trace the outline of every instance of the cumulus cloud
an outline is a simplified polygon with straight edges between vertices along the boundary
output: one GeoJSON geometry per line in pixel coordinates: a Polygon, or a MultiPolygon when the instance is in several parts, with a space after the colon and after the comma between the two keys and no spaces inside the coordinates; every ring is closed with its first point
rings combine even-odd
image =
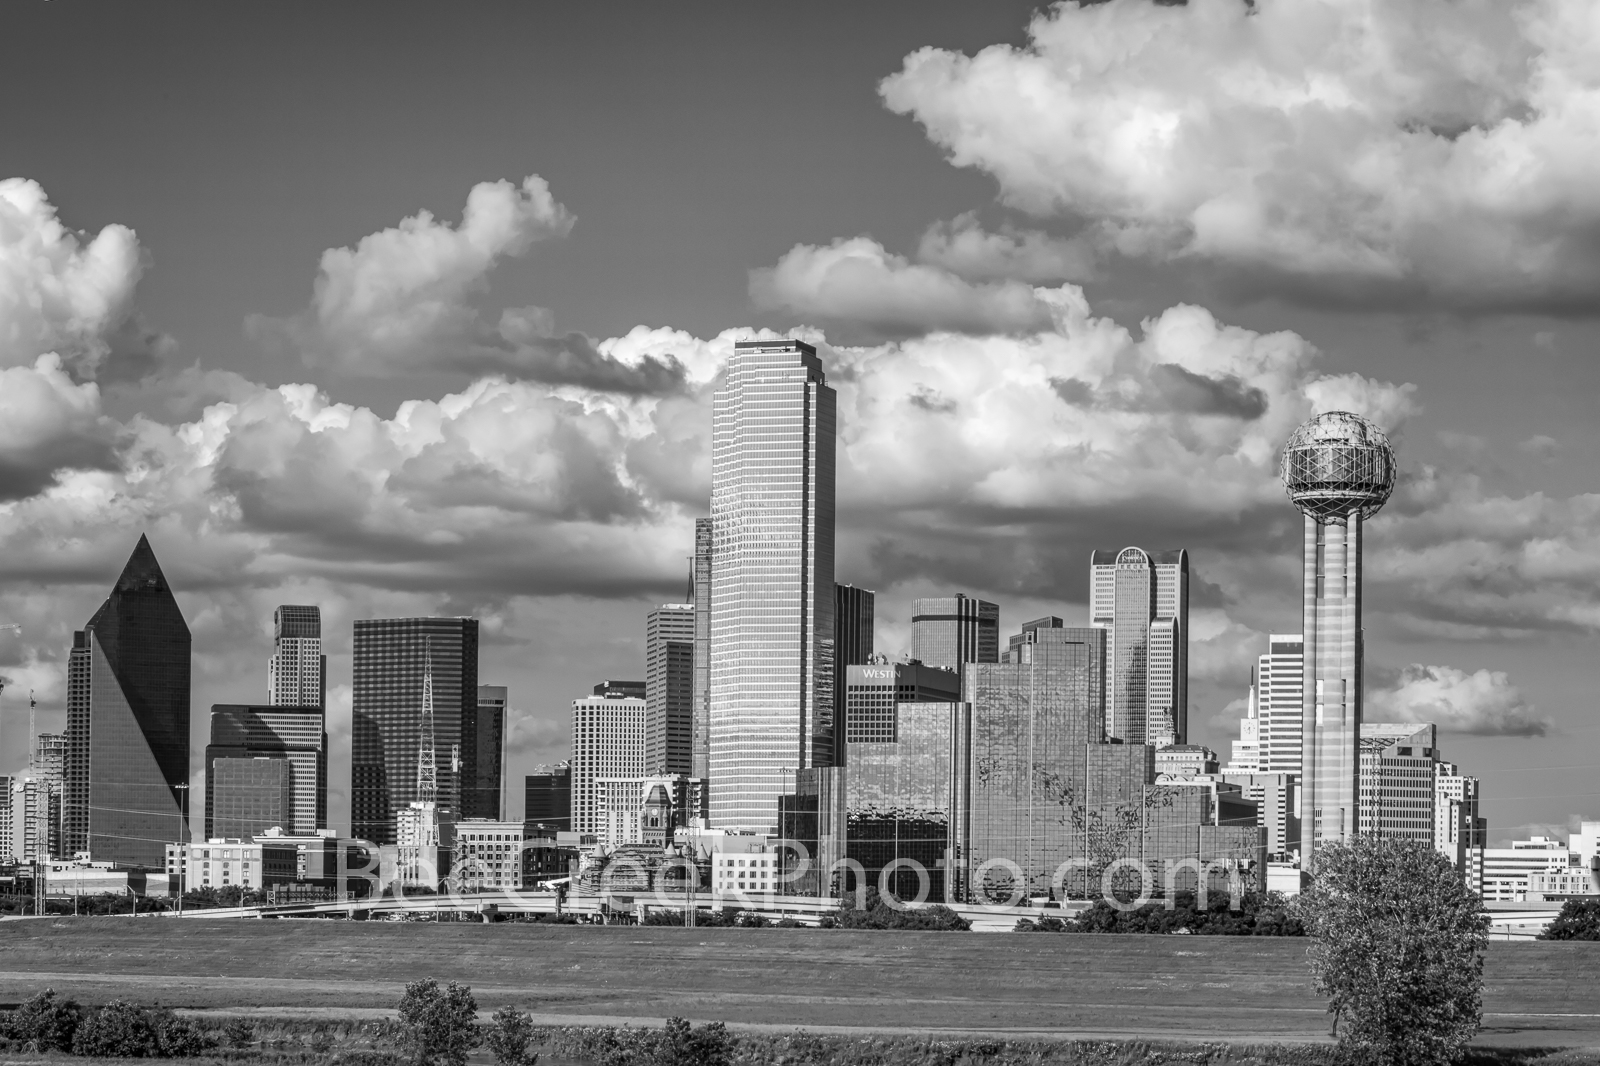
{"type": "Polygon", "coordinates": [[[0,501],[26,498],[55,483],[62,469],[113,469],[116,464],[113,424],[101,413],[99,390],[92,381],[77,385],[67,374],[57,354],[40,355],[32,366],[14,366],[0,369],[0,501]]]}
{"type": "Polygon", "coordinates": [[[965,213],[948,222],[936,223],[923,234],[918,251],[918,260],[945,269],[968,280],[1012,279],[1035,284],[1086,281],[1094,275],[1095,251],[1084,238],[1057,238],[1039,231],[1006,226],[998,234],[984,230],[973,213],[965,213]]]}
{"type": "Polygon", "coordinates": [[[1367,698],[1372,717],[1377,720],[1437,725],[1447,731],[1486,736],[1543,736],[1551,724],[1537,713],[1504,672],[1482,669],[1469,673],[1454,667],[1413,664],[1403,669],[1394,685],[1374,690],[1367,698]]]}
{"type": "Polygon", "coordinates": [[[1593,63],[1600,32],[1588,0],[1359,2],[1202,0],[1179,6],[1115,0],[1104,4],[1060,3],[1034,18],[1025,47],[991,46],[971,56],[931,47],[915,52],[879,88],[888,108],[916,119],[957,166],[980,168],[997,178],[1005,201],[1026,211],[1089,223],[1094,239],[1138,258],[1200,257],[1243,269],[1323,282],[1300,291],[1326,297],[1329,279],[1345,279],[1369,293],[1407,294],[1475,310],[1510,307],[1595,312],[1600,273],[1600,80],[1593,63]]]}
{"type": "Polygon", "coordinates": [[[1017,281],[969,282],[941,267],[912,263],[866,236],[839,240],[827,246],[796,245],[773,266],[751,272],[750,295],[759,306],[785,310],[802,317],[863,325],[883,336],[907,336],[943,331],[976,334],[1035,332],[1050,326],[1053,299],[1048,290],[1039,290],[1017,281]]]}

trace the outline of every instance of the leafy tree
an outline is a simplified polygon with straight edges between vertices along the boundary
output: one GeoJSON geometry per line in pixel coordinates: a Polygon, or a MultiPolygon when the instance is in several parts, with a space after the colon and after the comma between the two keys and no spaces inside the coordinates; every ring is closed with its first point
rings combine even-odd
{"type": "Polygon", "coordinates": [[[1591,941],[1600,940],[1600,900],[1592,899],[1586,900],[1572,899],[1565,902],[1559,914],[1539,937],[1544,940],[1580,940],[1591,941]]]}
{"type": "Polygon", "coordinates": [[[1458,1060],[1480,1025],[1483,958],[1487,943],[1488,920],[1478,896],[1470,890],[1454,865],[1432,848],[1416,841],[1359,836],[1347,843],[1331,843],[1318,849],[1316,875],[1299,908],[1313,940],[1310,955],[1319,990],[1330,997],[1329,1008],[1340,1045],[1354,1058],[1381,1066],[1426,1066],[1458,1060]]]}
{"type": "Polygon", "coordinates": [[[106,1058],[144,1057],[154,1056],[160,1052],[159,1036],[149,1012],[125,1001],[112,1001],[88,1015],[78,1027],[73,1038],[72,1053],[76,1055],[106,1058]]]}
{"type": "Polygon", "coordinates": [[[477,1005],[469,987],[452,982],[442,989],[432,977],[408,984],[399,1007],[399,1018],[404,1031],[404,1042],[416,1066],[464,1066],[468,1053],[483,1041],[476,1025],[477,1005]]]}
{"type": "Polygon", "coordinates": [[[74,1035],[82,1020],[83,1010],[74,1000],[60,998],[52,989],[47,989],[27,999],[3,1021],[4,1029],[0,1034],[18,1042],[26,1049],[37,1053],[53,1051],[69,1052],[72,1048],[74,1035]]]}
{"type": "Polygon", "coordinates": [[[535,1066],[539,1056],[535,1053],[530,1056],[528,1050],[533,1034],[533,1023],[530,1015],[508,1005],[496,1011],[492,1017],[493,1023],[486,1036],[485,1043],[500,1066],[535,1066]]]}

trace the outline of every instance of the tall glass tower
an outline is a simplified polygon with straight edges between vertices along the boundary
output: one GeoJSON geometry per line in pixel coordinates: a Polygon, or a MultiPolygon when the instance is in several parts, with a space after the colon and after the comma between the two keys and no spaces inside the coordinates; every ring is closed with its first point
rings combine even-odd
{"type": "Polygon", "coordinates": [[[777,829],[779,795],[793,790],[795,770],[833,765],[835,622],[834,566],[836,399],[813,347],[797,341],[738,342],[713,406],[709,766],[712,825],[777,829]]]}
{"type": "Polygon", "coordinates": [[[1118,551],[1095,550],[1091,556],[1091,625],[1107,630],[1107,733],[1127,743],[1147,743],[1158,748],[1187,742],[1187,717],[1189,564],[1185,549],[1151,552],[1131,546],[1118,551]]]}
{"type": "Polygon", "coordinates": [[[1318,414],[1297,429],[1284,448],[1281,471],[1287,494],[1304,515],[1303,597],[1302,786],[1300,791],[1301,869],[1314,873],[1316,848],[1326,842],[1349,840],[1358,830],[1359,745],[1362,714],[1363,631],[1361,621],[1362,523],[1377,513],[1392,493],[1397,472],[1394,451],[1386,435],[1372,422],[1346,411],[1318,414]]]}
{"type": "Polygon", "coordinates": [[[964,679],[968,663],[995,663],[999,661],[999,607],[995,604],[958,593],[952,597],[929,597],[914,599],[912,610],[912,657],[932,666],[954,670],[964,679]]]}

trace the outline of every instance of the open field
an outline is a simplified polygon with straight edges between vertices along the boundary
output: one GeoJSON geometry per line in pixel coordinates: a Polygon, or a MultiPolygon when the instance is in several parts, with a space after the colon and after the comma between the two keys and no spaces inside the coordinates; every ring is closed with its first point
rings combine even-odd
{"type": "MultiPolygon", "coordinates": [[[[118,997],[179,1008],[330,1018],[374,1016],[395,1006],[405,982],[425,975],[470,984],[484,1009],[514,1003],[547,1024],[640,1022],[674,1015],[770,1029],[1125,1037],[1282,1043],[1326,1040],[1324,1004],[1309,988],[1303,940],[1268,938],[966,934],[565,926],[99,918],[0,922],[0,1002],[13,1003],[47,985],[91,1004],[118,997]]],[[[1600,1047],[1600,945],[1577,943],[1495,943],[1488,954],[1484,1043],[1498,1045],[1600,1047]]]]}

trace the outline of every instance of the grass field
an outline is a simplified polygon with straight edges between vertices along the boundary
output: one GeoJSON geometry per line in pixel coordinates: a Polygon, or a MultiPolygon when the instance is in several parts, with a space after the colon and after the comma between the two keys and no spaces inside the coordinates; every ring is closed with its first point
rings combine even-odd
{"type": "MultiPolygon", "coordinates": [[[[296,921],[94,918],[0,923],[0,1003],[14,1003],[48,984],[89,1004],[120,998],[180,1008],[254,1012],[285,1017],[364,1017],[394,1007],[406,982],[426,975],[470,984],[484,1009],[512,1003],[551,1025],[657,1020],[670,1015],[772,1029],[1125,1037],[1295,1043],[1326,1039],[1324,1004],[1309,988],[1303,940],[1268,938],[984,934],[656,928],[296,921]]],[[[1488,953],[1484,1044],[1600,1048],[1600,945],[1577,943],[1494,943],[1488,953]]]]}

